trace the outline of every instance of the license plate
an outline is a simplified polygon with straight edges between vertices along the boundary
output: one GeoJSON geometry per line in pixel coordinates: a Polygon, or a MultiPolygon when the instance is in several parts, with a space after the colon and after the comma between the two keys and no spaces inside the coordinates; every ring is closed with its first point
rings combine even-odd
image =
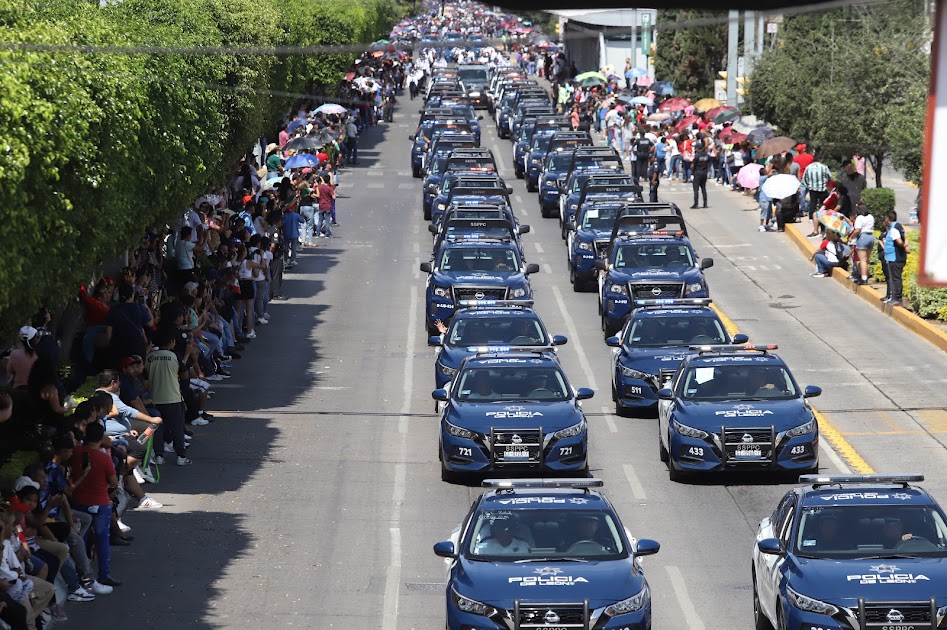
{"type": "Polygon", "coordinates": [[[739,459],[760,459],[762,456],[762,452],[759,447],[751,445],[742,445],[737,447],[735,453],[735,457],[739,459]]]}
{"type": "Polygon", "coordinates": [[[880,630],[915,630],[922,626],[916,626],[912,624],[888,624],[880,627],[880,630]]]}
{"type": "Polygon", "coordinates": [[[504,460],[528,460],[530,457],[528,447],[506,447],[503,452],[503,456],[504,460]]]}

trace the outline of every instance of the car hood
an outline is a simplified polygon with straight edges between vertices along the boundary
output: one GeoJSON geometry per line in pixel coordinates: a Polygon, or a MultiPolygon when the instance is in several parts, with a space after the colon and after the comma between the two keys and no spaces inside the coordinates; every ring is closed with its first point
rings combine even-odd
{"type": "Polygon", "coordinates": [[[454,585],[461,594],[498,608],[512,609],[516,599],[532,602],[581,602],[588,599],[590,609],[607,606],[640,592],[644,580],[643,575],[635,570],[632,558],[598,562],[554,562],[544,563],[486,562],[472,561],[462,557],[458,561],[454,585]]]}
{"type": "Polygon", "coordinates": [[[721,427],[734,428],[774,426],[777,433],[799,426],[812,418],[812,412],[801,399],[770,401],[764,400],[742,401],[685,401],[678,399],[674,412],[677,420],[688,426],[693,426],[714,432],[719,432],[721,427]]]}
{"type": "Polygon", "coordinates": [[[557,431],[576,424],[582,420],[582,413],[572,401],[539,402],[519,402],[515,401],[491,402],[465,402],[453,401],[446,419],[452,424],[481,433],[489,433],[492,428],[531,428],[542,427],[545,433],[557,431]]]}
{"type": "Polygon", "coordinates": [[[944,605],[947,598],[947,558],[913,558],[848,560],[809,559],[790,556],[787,560],[787,573],[794,590],[802,594],[838,605],[857,608],[859,597],[876,602],[922,601],[932,596],[936,597],[939,605],[944,605]]]}
{"type": "Polygon", "coordinates": [[[468,284],[478,286],[505,286],[509,284],[511,279],[522,278],[523,274],[516,272],[485,272],[455,271],[447,272],[439,271],[436,275],[438,279],[442,280],[449,283],[468,284]]]}
{"type": "Polygon", "coordinates": [[[576,232],[576,238],[586,241],[610,239],[612,230],[607,230],[603,229],[599,230],[593,229],[581,229],[576,232]]]}
{"type": "Polygon", "coordinates": [[[609,280],[613,282],[619,282],[624,284],[630,282],[697,282],[702,281],[701,271],[694,267],[674,270],[660,269],[634,269],[620,270],[610,269],[609,280]]]}

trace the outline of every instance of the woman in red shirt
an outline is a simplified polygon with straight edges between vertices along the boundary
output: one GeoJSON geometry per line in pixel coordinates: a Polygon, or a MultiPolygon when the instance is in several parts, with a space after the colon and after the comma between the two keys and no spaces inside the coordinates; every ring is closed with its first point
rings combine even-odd
{"type": "Polygon", "coordinates": [[[110,310],[110,304],[115,287],[108,277],[100,280],[96,286],[91,297],[84,285],[80,287],[79,298],[84,307],[86,328],[83,340],[83,351],[85,358],[91,365],[94,361],[97,347],[107,347],[107,341],[104,336],[105,330],[105,319],[110,310]]]}

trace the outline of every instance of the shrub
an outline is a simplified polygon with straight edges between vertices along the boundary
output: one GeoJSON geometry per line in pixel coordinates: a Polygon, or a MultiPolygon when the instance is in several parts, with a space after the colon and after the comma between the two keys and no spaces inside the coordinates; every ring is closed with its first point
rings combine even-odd
{"type": "Polygon", "coordinates": [[[881,226],[888,211],[895,209],[896,200],[894,190],[887,188],[867,188],[862,192],[861,199],[866,205],[871,213],[874,217],[876,226],[881,226]]]}
{"type": "Polygon", "coordinates": [[[920,256],[920,231],[909,232],[909,239],[912,249],[905,266],[905,277],[908,278],[907,287],[908,296],[911,303],[912,310],[921,317],[928,319],[937,319],[941,321],[947,321],[947,288],[930,288],[919,285],[917,279],[920,256]]]}

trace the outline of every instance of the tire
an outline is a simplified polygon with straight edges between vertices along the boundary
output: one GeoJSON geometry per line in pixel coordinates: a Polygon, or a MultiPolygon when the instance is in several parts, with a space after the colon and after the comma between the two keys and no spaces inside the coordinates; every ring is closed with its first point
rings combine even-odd
{"type": "Polygon", "coordinates": [[[414,178],[420,178],[422,177],[420,169],[416,168],[417,167],[412,166],[412,174],[414,178]]]}
{"type": "Polygon", "coordinates": [[[551,214],[546,205],[541,203],[541,208],[540,206],[541,216],[544,218],[552,218],[553,215],[551,214]]]}
{"type": "Polygon", "coordinates": [[[525,177],[525,173],[520,168],[514,167],[514,171],[517,178],[520,179],[524,179],[525,177]]]}
{"type": "Polygon", "coordinates": [[[662,441],[660,437],[660,432],[658,437],[659,443],[659,457],[660,461],[664,463],[669,464],[669,454],[662,441]]]}
{"type": "Polygon", "coordinates": [[[462,476],[460,473],[448,469],[442,461],[441,466],[441,481],[448,483],[457,483],[461,480],[462,476]]]}
{"type": "Polygon", "coordinates": [[[755,570],[752,575],[753,583],[753,608],[755,628],[757,630],[774,630],[773,626],[763,613],[761,609],[756,584],[755,570]]]}
{"type": "MultiPolygon", "coordinates": [[[[612,401],[617,403],[618,401],[618,397],[616,388],[614,382],[612,382],[611,385],[611,397],[612,401]]],[[[617,404],[616,405],[616,414],[618,410],[617,404]]]]}
{"type": "Polygon", "coordinates": [[[583,292],[584,289],[583,284],[580,280],[578,280],[573,270],[570,269],[569,276],[570,283],[572,284],[573,291],[577,293],[583,292]]]}
{"type": "Polygon", "coordinates": [[[423,217],[425,221],[431,221],[432,217],[432,208],[428,208],[423,210],[423,217]]]}
{"type": "Polygon", "coordinates": [[[667,462],[669,474],[669,480],[672,482],[679,483],[683,481],[685,477],[684,473],[676,469],[668,457],[668,462],[667,462]]]}
{"type": "Polygon", "coordinates": [[[776,630],[787,630],[787,628],[782,610],[782,604],[777,600],[777,625],[776,630]]]}
{"type": "Polygon", "coordinates": [[[526,188],[527,192],[531,192],[532,193],[537,192],[539,186],[531,185],[527,177],[526,188]]]}

